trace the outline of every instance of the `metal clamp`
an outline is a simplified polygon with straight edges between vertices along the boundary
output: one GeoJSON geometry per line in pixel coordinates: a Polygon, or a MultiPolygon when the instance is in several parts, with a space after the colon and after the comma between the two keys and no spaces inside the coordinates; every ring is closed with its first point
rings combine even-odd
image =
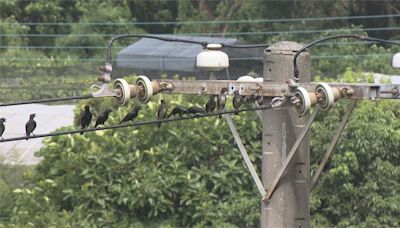
{"type": "Polygon", "coordinates": [[[272,108],[272,109],[276,109],[284,105],[287,101],[286,97],[275,97],[271,100],[270,104],[272,108]]]}
{"type": "Polygon", "coordinates": [[[100,85],[95,84],[90,87],[92,97],[115,97],[117,96],[117,92],[113,90],[110,89],[108,84],[106,83],[104,83],[100,85]]]}

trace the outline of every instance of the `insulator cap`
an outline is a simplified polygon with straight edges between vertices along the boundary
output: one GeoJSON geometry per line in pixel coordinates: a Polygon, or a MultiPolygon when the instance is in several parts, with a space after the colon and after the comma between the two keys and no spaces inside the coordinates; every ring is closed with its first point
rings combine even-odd
{"type": "Polygon", "coordinates": [[[229,59],[228,55],[224,52],[220,50],[223,47],[219,44],[208,44],[206,49],[199,53],[196,58],[196,66],[201,69],[207,71],[219,71],[225,69],[229,67],[229,59]]]}

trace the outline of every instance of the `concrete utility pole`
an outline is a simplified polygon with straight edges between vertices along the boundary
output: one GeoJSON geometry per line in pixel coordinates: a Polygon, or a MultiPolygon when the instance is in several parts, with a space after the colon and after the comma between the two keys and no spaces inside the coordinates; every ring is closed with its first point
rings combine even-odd
{"type": "MultiPolygon", "coordinates": [[[[298,152],[282,177],[271,197],[269,203],[262,202],[261,219],[261,227],[269,227],[273,228],[288,227],[310,227],[309,196],[308,183],[310,179],[310,147],[308,133],[299,147],[298,152]]],[[[300,118],[297,111],[293,108],[288,109],[272,110],[263,110],[263,117],[262,164],[262,182],[265,188],[268,188],[277,174],[300,132],[304,127],[309,114],[300,118]]],[[[293,57],[302,46],[294,42],[280,42],[270,46],[265,50],[264,57],[264,82],[272,82],[285,83],[286,80],[293,79],[293,57]]],[[[298,58],[298,65],[300,82],[310,82],[310,56],[308,52],[302,52],[298,58]]]]}

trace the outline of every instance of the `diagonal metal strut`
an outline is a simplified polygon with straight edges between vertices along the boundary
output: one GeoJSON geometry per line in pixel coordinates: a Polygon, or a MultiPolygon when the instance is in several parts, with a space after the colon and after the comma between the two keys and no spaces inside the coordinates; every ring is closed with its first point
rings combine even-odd
{"type": "Polygon", "coordinates": [[[343,131],[349,118],[357,103],[357,100],[352,100],[348,106],[346,111],[342,119],[340,124],[336,130],[335,134],[330,144],[321,161],[315,173],[312,178],[311,183],[310,181],[309,191],[311,192],[319,177],[324,167],[331,155],[343,131]]]}
{"type": "Polygon", "coordinates": [[[241,154],[252,177],[261,195],[261,196],[265,196],[266,192],[258,175],[248,155],[239,135],[236,128],[230,115],[224,115],[225,119],[226,117],[227,122],[237,144],[241,154]]]}
{"type": "Polygon", "coordinates": [[[272,184],[269,187],[266,192],[265,196],[263,197],[263,201],[267,204],[281,178],[284,173],[292,160],[304,138],[308,132],[315,118],[319,112],[319,109],[316,109],[311,115],[307,122],[305,126],[296,140],[291,149],[282,166],[273,180],[272,184]]]}

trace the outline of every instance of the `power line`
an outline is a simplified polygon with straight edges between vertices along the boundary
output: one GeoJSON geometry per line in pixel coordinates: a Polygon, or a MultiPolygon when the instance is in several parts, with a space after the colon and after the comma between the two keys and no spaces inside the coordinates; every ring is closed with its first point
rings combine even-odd
{"type": "Polygon", "coordinates": [[[53,102],[70,100],[85,99],[93,98],[92,95],[84,95],[82,96],[76,96],[59,98],[55,98],[36,100],[23,101],[8,103],[4,103],[0,104],[0,107],[11,106],[28,104],[41,103],[46,103],[53,102]]]}
{"type": "MultiPolygon", "coordinates": [[[[48,59],[32,58],[21,58],[15,57],[17,58],[0,58],[0,61],[8,62],[19,61],[60,61],[83,62],[100,62],[104,61],[104,59],[96,58],[91,58],[69,59],[56,59],[52,60],[48,59]]],[[[350,58],[365,57],[391,56],[393,55],[391,54],[361,54],[357,55],[314,55],[310,57],[314,59],[339,58],[348,57],[350,58]]],[[[125,59],[119,60],[117,61],[124,62],[142,62],[155,61],[159,61],[164,60],[161,58],[143,58],[139,59],[125,59]]],[[[228,59],[236,61],[257,60],[261,60],[264,58],[260,57],[240,57],[236,58],[230,58],[228,59]]],[[[177,61],[188,60],[188,61],[191,59],[183,58],[174,58],[167,61],[177,61]]]]}
{"type": "MultiPolygon", "coordinates": [[[[203,41],[199,41],[188,39],[171,37],[152,35],[147,35],[127,34],[123,34],[114,37],[109,41],[107,53],[107,63],[111,64],[112,60],[112,50],[113,42],[117,41],[118,40],[129,38],[145,38],[159,40],[167,42],[176,42],[194,44],[200,45],[205,49],[208,45],[210,43],[203,41]]],[[[269,46],[268,44],[259,44],[239,45],[222,43],[218,43],[223,47],[236,48],[254,48],[263,47],[265,48],[269,46]]]]}
{"type": "Polygon", "coordinates": [[[240,20],[224,20],[202,21],[172,21],[142,22],[32,22],[10,23],[2,23],[8,25],[36,25],[59,26],[64,26],[73,25],[84,26],[88,25],[93,26],[99,25],[100,26],[105,26],[110,25],[114,26],[137,25],[181,25],[204,24],[231,24],[254,23],[270,23],[293,22],[304,22],[315,21],[338,20],[343,20],[366,19],[391,18],[396,17],[400,17],[400,14],[388,14],[384,15],[371,15],[349,16],[321,17],[303,18],[286,18],[264,19],[240,20]]]}
{"type": "MultiPolygon", "coordinates": [[[[107,46],[0,46],[0,49],[107,49],[107,46]]],[[[120,47],[114,47],[117,48],[123,48],[122,46],[120,47]]]]}
{"type": "MultiPolygon", "coordinates": [[[[285,30],[279,31],[257,32],[228,32],[224,33],[220,32],[200,33],[179,33],[171,34],[173,33],[163,34],[153,34],[158,36],[167,35],[175,36],[179,35],[188,36],[205,36],[203,35],[210,36],[216,35],[223,36],[237,36],[260,35],[268,35],[291,34],[309,34],[313,33],[334,32],[369,31],[381,31],[400,30],[400,27],[377,27],[373,28],[356,28],[334,29],[328,29],[306,30],[285,30]]],[[[83,34],[73,34],[75,33],[67,34],[16,34],[7,33],[3,34],[0,34],[0,37],[69,37],[113,37],[119,34],[95,34],[91,33],[83,34]]],[[[143,35],[141,34],[131,34],[134,35],[143,35]]]]}
{"type": "Polygon", "coordinates": [[[76,134],[86,132],[98,131],[102,130],[115,129],[129,127],[139,126],[153,124],[168,122],[201,118],[220,115],[225,114],[233,114],[239,112],[243,112],[261,110],[273,109],[269,103],[268,105],[254,108],[249,108],[237,110],[231,110],[215,112],[210,113],[198,114],[184,117],[172,118],[157,120],[144,121],[133,123],[113,125],[113,126],[95,128],[85,129],[74,130],[59,132],[43,134],[39,134],[31,136],[26,136],[10,138],[6,138],[2,140],[0,138],[0,143],[12,141],[25,140],[27,139],[38,138],[57,136],[69,134],[76,134]]]}
{"type": "MultiPolygon", "coordinates": [[[[248,1],[263,2],[300,2],[305,0],[250,0],[248,1]]],[[[328,2],[343,1],[341,0],[309,0],[308,1],[324,2],[328,2]]],[[[380,2],[383,0],[358,0],[356,1],[363,2],[380,2]]],[[[27,1],[31,2],[40,1],[38,0],[18,0],[21,1],[27,1]]],[[[176,2],[180,0],[165,0],[163,1],[170,2],[176,2]]],[[[387,2],[391,2],[400,1],[400,0],[386,0],[387,2]]],[[[222,1],[220,0],[205,0],[212,2],[212,1],[217,2],[222,1]]],[[[61,1],[67,2],[70,1],[76,1],[74,0],[58,0],[61,1]]],[[[116,2],[121,2],[124,0],[113,0],[116,2]]],[[[148,1],[158,1],[156,0],[145,0],[148,1]]],[[[194,1],[202,1],[200,0],[191,0],[194,1]]]]}
{"type": "Polygon", "coordinates": [[[319,43],[321,43],[330,40],[347,38],[345,39],[357,39],[361,41],[371,41],[378,42],[386,44],[395,45],[399,45],[400,47],[400,43],[388,40],[377,38],[365,36],[356,35],[352,34],[341,34],[339,35],[335,35],[322,38],[314,41],[304,46],[300,49],[298,50],[294,56],[293,61],[294,68],[293,75],[294,80],[298,81],[299,79],[299,73],[297,65],[297,57],[303,52],[307,50],[311,47],[319,43]]]}
{"type": "MultiPolygon", "coordinates": [[[[0,49],[106,49],[109,47],[105,46],[0,46],[0,49]]],[[[344,46],[351,45],[355,45],[362,44],[360,45],[371,44],[376,44],[380,42],[371,41],[363,42],[356,41],[352,41],[354,42],[331,42],[316,44],[319,46],[335,45],[344,46]]],[[[115,48],[124,48],[127,46],[112,46],[115,48]]],[[[399,42],[400,40],[391,40],[399,42]]]]}
{"type": "Polygon", "coordinates": [[[386,57],[393,56],[393,54],[360,54],[358,55],[325,55],[315,56],[311,56],[311,59],[340,59],[338,60],[345,58],[354,58],[371,57],[386,57]]]}

